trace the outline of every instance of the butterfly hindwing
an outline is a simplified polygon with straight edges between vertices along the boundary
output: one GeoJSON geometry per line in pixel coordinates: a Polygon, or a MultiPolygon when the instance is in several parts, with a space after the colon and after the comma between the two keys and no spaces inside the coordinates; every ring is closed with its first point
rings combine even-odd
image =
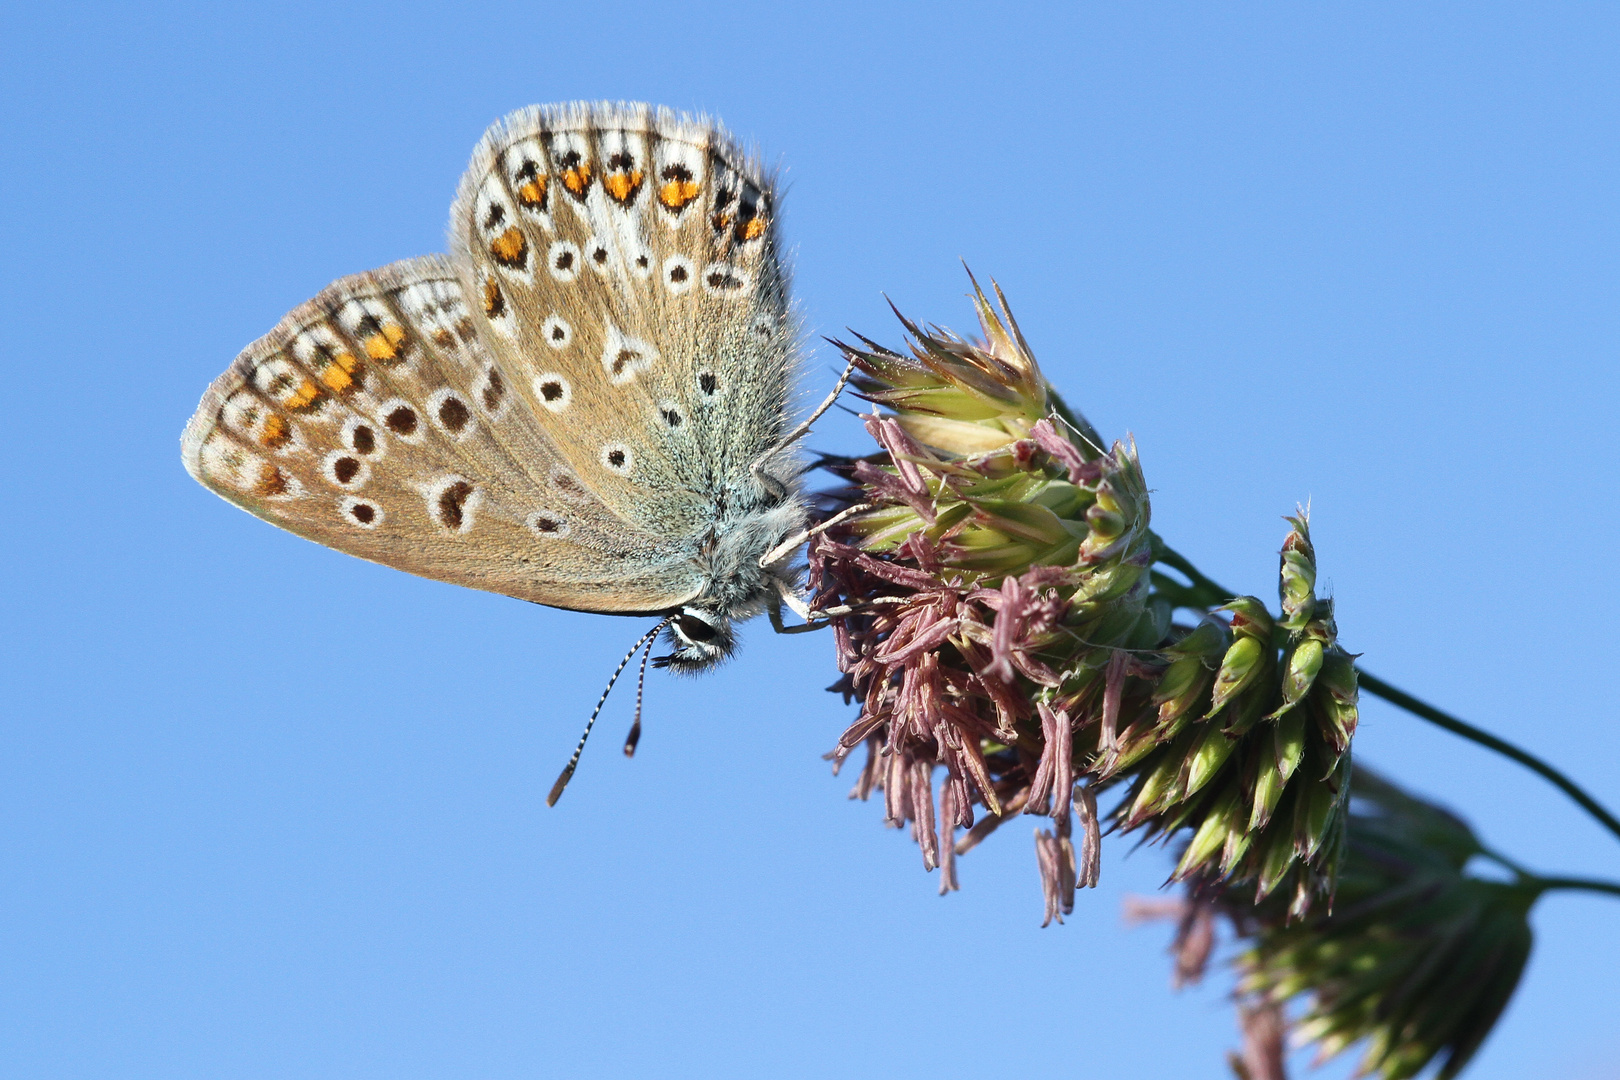
{"type": "Polygon", "coordinates": [[[685,600],[699,586],[689,567],[672,558],[668,538],[619,514],[594,493],[594,477],[582,477],[514,385],[516,375],[484,341],[479,318],[463,293],[465,276],[443,258],[428,256],[342,279],[288,315],[271,333],[249,346],[208,391],[182,438],[186,468],[205,486],[263,519],[325,545],[415,574],[562,607],[609,612],[657,612],[685,600]]]}
{"type": "Polygon", "coordinates": [[[570,467],[617,513],[693,549],[713,526],[729,489],[747,481],[749,466],[780,439],[797,341],[787,302],[786,272],[779,254],[772,180],[715,125],[641,105],[573,105],[521,110],[491,127],[475,153],[452,212],[451,244],[485,338],[519,394],[570,467]]]}

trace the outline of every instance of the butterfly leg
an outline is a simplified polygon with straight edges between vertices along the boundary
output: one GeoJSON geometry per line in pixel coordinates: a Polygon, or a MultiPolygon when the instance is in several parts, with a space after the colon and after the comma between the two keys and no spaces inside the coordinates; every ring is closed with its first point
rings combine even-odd
{"type": "Polygon", "coordinates": [[[768,612],[773,630],[780,634],[793,634],[809,632],[825,628],[832,620],[874,607],[908,602],[904,597],[881,596],[851,605],[842,605],[824,610],[811,609],[783,583],[778,583],[779,598],[773,598],[768,605],[768,612]],[[782,621],[781,608],[784,602],[805,621],[802,625],[788,626],[782,621]]]}
{"type": "Polygon", "coordinates": [[[873,508],[869,503],[857,503],[834,515],[826,520],[783,541],[761,558],[759,564],[763,569],[791,554],[796,548],[814,536],[828,529],[853,515],[873,508]]]}
{"type": "Polygon", "coordinates": [[[788,493],[780,481],[762,471],[765,462],[809,433],[814,422],[829,410],[836,402],[855,370],[855,361],[851,358],[831,393],[810,416],[779,442],[756,459],[750,467],[750,472],[759,483],[776,496],[785,497],[788,493]]]}
{"type": "Polygon", "coordinates": [[[773,601],[768,607],[768,613],[773,630],[779,634],[798,634],[811,632],[823,629],[830,625],[829,621],[807,621],[800,625],[789,626],[784,623],[781,612],[782,603],[773,601]]]}

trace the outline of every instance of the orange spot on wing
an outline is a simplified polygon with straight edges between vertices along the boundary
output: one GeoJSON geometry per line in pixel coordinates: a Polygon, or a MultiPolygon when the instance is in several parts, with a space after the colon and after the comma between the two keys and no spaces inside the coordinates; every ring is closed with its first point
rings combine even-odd
{"type": "Polygon", "coordinates": [[[700,188],[698,184],[693,180],[672,179],[661,186],[658,193],[660,202],[669,209],[679,210],[698,197],[700,188]]]}
{"type": "Polygon", "coordinates": [[[520,267],[525,264],[527,256],[527,243],[520,229],[514,226],[508,228],[490,244],[491,255],[500,263],[509,267],[520,267]]]}
{"type": "Polygon", "coordinates": [[[483,304],[486,315],[492,318],[500,317],[505,312],[505,301],[498,284],[491,278],[485,281],[483,291],[483,304]]]}
{"type": "Polygon", "coordinates": [[[313,405],[321,397],[321,392],[314,382],[306,378],[287,397],[282,400],[281,404],[287,409],[296,410],[307,408],[313,405]]]}
{"type": "Polygon", "coordinates": [[[589,163],[581,163],[563,171],[561,175],[565,187],[573,194],[577,196],[583,195],[589,184],[591,177],[591,168],[589,163]]]}
{"type": "Polygon", "coordinates": [[[519,201],[524,207],[534,210],[544,210],[546,202],[546,191],[543,179],[528,181],[518,188],[516,194],[519,201]]]}
{"type": "Polygon", "coordinates": [[[766,226],[764,218],[757,216],[747,221],[743,228],[743,240],[755,240],[764,233],[766,226]]]}
{"type": "Polygon", "coordinates": [[[333,393],[342,393],[354,387],[356,382],[354,373],[358,366],[358,361],[351,353],[343,352],[332,357],[331,361],[320,374],[320,381],[333,393]]]}
{"type": "Polygon", "coordinates": [[[378,332],[367,337],[363,344],[367,355],[374,361],[391,361],[399,359],[402,352],[402,346],[406,336],[403,328],[396,324],[387,324],[378,332]]]}
{"type": "Polygon", "coordinates": [[[603,186],[614,199],[621,203],[628,203],[642,184],[643,174],[640,170],[632,170],[628,172],[619,172],[610,175],[603,180],[603,186]]]}
{"type": "Polygon", "coordinates": [[[291,438],[291,424],[284,418],[275,414],[271,414],[266,417],[261,430],[259,440],[264,447],[271,449],[277,449],[287,444],[291,438]]]}

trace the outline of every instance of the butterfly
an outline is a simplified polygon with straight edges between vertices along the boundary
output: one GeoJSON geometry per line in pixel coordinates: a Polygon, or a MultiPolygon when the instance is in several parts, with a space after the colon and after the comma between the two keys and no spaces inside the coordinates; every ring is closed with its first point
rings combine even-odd
{"type": "Polygon", "coordinates": [[[810,515],[791,446],[809,422],[788,434],[787,398],[801,354],[780,242],[773,179],[716,123],[641,104],[576,103],[520,109],[491,126],[475,150],[451,210],[449,255],[409,259],[339,280],[288,314],[210,386],[181,438],[184,465],[203,486],[262,519],[320,544],[415,574],[565,609],[660,618],[636,648],[667,629],[665,666],[695,673],[725,660],[736,648],[734,625],[795,594],[790,554],[810,515]]]}

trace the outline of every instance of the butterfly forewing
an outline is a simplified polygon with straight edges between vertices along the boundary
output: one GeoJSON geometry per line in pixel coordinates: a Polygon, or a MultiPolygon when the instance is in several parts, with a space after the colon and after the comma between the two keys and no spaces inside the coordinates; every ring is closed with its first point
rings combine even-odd
{"type": "Polygon", "coordinates": [[[644,106],[567,106],[519,111],[491,128],[475,153],[452,213],[452,244],[481,328],[520,397],[546,428],[563,458],[609,506],[692,550],[712,527],[728,487],[746,481],[750,464],[779,440],[796,342],[779,248],[771,180],[715,126],[644,106]]]}
{"type": "Polygon", "coordinates": [[[598,498],[533,412],[485,341],[464,292],[463,278],[446,259],[430,256],[343,279],[288,315],[271,333],[249,346],[208,391],[182,438],[187,469],[208,488],[265,520],[323,544],[416,574],[557,606],[597,611],[659,611],[685,600],[699,585],[691,570],[670,559],[668,538],[625,518],[598,498]]]}

